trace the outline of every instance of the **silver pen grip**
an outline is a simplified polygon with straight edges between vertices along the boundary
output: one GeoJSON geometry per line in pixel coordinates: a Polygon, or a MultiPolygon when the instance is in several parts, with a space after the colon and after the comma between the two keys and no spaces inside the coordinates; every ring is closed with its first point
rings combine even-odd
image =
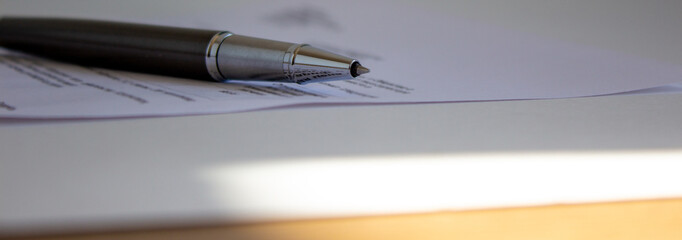
{"type": "Polygon", "coordinates": [[[217,68],[223,77],[227,79],[245,79],[282,82],[305,83],[353,78],[362,73],[357,71],[361,67],[356,60],[315,48],[307,44],[296,44],[238,35],[229,35],[223,39],[220,45],[216,59],[217,68]]]}

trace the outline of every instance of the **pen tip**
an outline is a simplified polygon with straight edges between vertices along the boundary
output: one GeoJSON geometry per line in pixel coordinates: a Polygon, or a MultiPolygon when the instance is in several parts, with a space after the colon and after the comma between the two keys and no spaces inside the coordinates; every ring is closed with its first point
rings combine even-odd
{"type": "Polygon", "coordinates": [[[351,75],[354,77],[361,76],[359,75],[365,74],[370,72],[371,71],[367,68],[363,66],[358,62],[356,62],[352,64],[351,69],[351,75]]]}

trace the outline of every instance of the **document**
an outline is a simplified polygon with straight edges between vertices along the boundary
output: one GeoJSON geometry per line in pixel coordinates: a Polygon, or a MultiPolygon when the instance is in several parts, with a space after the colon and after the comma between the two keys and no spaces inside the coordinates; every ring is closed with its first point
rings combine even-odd
{"type": "Polygon", "coordinates": [[[208,11],[200,16],[187,16],[170,19],[104,19],[232,31],[239,34],[291,42],[305,43],[357,59],[373,71],[355,79],[302,85],[283,83],[233,81],[225,83],[192,80],[80,66],[46,59],[0,48],[0,118],[31,118],[52,119],[141,117],[228,113],[299,105],[447,102],[561,98],[603,95],[664,86],[682,81],[682,67],[610,50],[544,38],[465,20],[427,10],[392,3],[388,9],[382,1],[362,1],[363,9],[344,2],[326,2],[289,1],[285,3],[258,4],[208,11]]]}

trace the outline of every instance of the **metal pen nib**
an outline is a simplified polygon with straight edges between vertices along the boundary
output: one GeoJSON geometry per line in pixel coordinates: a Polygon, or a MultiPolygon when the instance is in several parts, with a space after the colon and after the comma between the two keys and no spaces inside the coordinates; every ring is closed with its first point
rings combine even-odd
{"type": "Polygon", "coordinates": [[[367,68],[363,66],[358,62],[355,62],[358,64],[354,64],[351,68],[351,75],[354,77],[361,76],[359,75],[365,74],[370,72],[371,71],[367,68]]]}

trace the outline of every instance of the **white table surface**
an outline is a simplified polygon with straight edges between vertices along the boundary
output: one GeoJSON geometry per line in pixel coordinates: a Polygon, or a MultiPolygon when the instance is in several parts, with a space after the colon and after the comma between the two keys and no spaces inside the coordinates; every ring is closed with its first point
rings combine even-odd
{"type": "MultiPolygon", "coordinates": [[[[682,93],[671,92],[658,94],[620,95],[567,99],[388,105],[314,107],[202,116],[129,119],[62,121],[0,120],[0,212],[17,212],[16,208],[24,208],[27,220],[46,212],[71,209],[77,216],[79,209],[95,209],[110,218],[121,216],[144,218],[160,217],[165,212],[174,217],[194,211],[205,211],[200,207],[214,201],[203,184],[194,178],[192,166],[239,162],[274,161],[281,159],[321,159],[354,156],[360,157],[445,154],[450,155],[486,153],[554,153],[559,154],[632,151],[653,152],[682,149],[682,93]]],[[[682,1],[572,1],[563,3],[555,1],[525,0],[521,1],[470,1],[426,1],[425,6],[473,19],[521,31],[615,50],[682,65],[682,1]]],[[[44,15],[75,16],[112,15],[138,17],[151,13],[163,16],[174,14],[181,9],[186,14],[197,14],[204,8],[225,4],[221,1],[207,1],[201,4],[189,4],[184,1],[132,1],[0,1],[0,15],[44,15]]]]}

